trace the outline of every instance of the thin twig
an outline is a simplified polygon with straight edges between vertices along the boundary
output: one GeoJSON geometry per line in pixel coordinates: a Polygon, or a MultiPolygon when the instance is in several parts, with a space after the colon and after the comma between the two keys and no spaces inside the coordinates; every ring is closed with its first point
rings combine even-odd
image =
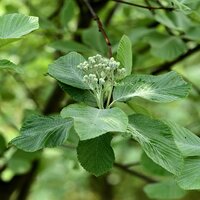
{"type": "Polygon", "coordinates": [[[123,165],[118,163],[114,163],[114,166],[119,169],[120,169],[125,172],[129,174],[137,177],[149,183],[153,183],[157,182],[156,180],[152,178],[138,172],[132,169],[130,169],[123,165]]]}
{"type": "Polygon", "coordinates": [[[129,5],[137,7],[146,9],[151,10],[163,10],[172,11],[176,9],[173,7],[166,7],[160,6],[162,7],[147,6],[133,3],[121,0],[111,0],[113,1],[129,5]]]}
{"type": "Polygon", "coordinates": [[[97,23],[99,30],[102,34],[104,38],[108,48],[108,56],[111,57],[112,57],[112,50],[111,43],[103,27],[103,25],[100,19],[97,15],[92,7],[88,1],[89,0],[83,0],[84,4],[86,5],[92,16],[97,23]]]}

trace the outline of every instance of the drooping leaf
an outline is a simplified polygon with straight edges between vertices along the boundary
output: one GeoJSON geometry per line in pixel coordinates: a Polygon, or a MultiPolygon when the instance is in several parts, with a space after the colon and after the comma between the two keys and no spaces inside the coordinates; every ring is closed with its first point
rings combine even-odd
{"type": "Polygon", "coordinates": [[[48,69],[48,73],[57,80],[68,85],[78,88],[83,89],[88,89],[88,87],[83,81],[83,74],[81,70],[76,67],[81,63],[85,61],[85,59],[79,54],[75,52],[71,52],[71,53],[61,57],[55,61],[51,64],[50,64],[48,69]]]}
{"type": "Polygon", "coordinates": [[[22,71],[17,65],[10,61],[5,59],[1,59],[3,60],[0,60],[0,71],[1,69],[12,70],[18,73],[22,72],[22,71]]]}
{"type": "Polygon", "coordinates": [[[119,44],[117,52],[117,59],[126,70],[126,76],[131,74],[132,70],[132,45],[130,39],[125,35],[124,34],[119,43],[119,44]]]}
{"type": "Polygon", "coordinates": [[[184,165],[180,175],[178,176],[177,177],[177,182],[181,188],[185,189],[186,190],[191,190],[200,189],[200,173],[199,168],[200,170],[200,156],[195,156],[193,157],[189,157],[184,159],[184,165]]]}
{"type": "Polygon", "coordinates": [[[152,119],[146,116],[137,114],[129,116],[129,128],[132,135],[134,139],[138,141],[149,158],[150,158],[156,163],[161,166],[168,171],[174,174],[179,174],[183,163],[183,159],[181,154],[175,144],[174,139],[169,127],[162,122],[158,120],[152,119]]]}
{"type": "Polygon", "coordinates": [[[168,122],[164,122],[171,128],[172,133],[174,137],[175,142],[178,148],[185,157],[190,156],[200,156],[200,138],[187,129],[173,122],[169,121],[166,121],[168,122]]]}
{"type": "Polygon", "coordinates": [[[104,135],[88,140],[80,141],[78,145],[77,150],[78,159],[83,168],[85,169],[96,176],[99,176],[105,173],[111,169],[115,158],[113,150],[110,144],[112,138],[111,134],[104,134],[104,135]]]}
{"type": "Polygon", "coordinates": [[[84,90],[77,88],[64,84],[60,82],[59,83],[60,87],[72,97],[75,101],[79,102],[83,102],[88,105],[94,107],[96,107],[97,104],[95,99],[91,92],[88,90],[84,90]]]}
{"type": "Polygon", "coordinates": [[[190,85],[186,82],[184,81],[180,75],[173,71],[162,75],[155,76],[153,75],[133,75],[129,76],[124,79],[114,88],[113,97],[114,101],[127,101],[133,98],[134,97],[139,97],[155,102],[165,103],[180,99],[188,95],[190,89],[190,85]]]}
{"type": "Polygon", "coordinates": [[[15,145],[16,147],[25,151],[32,152],[36,151],[45,147],[55,147],[60,145],[64,143],[68,136],[68,134],[70,130],[73,125],[73,121],[70,119],[64,119],[59,116],[51,116],[46,117],[37,115],[32,115],[34,116],[29,116],[25,121],[20,131],[21,135],[11,140],[10,143],[11,144],[15,145]]]}
{"type": "Polygon", "coordinates": [[[166,181],[157,183],[149,184],[148,185],[144,187],[144,191],[149,198],[152,199],[157,199],[161,200],[161,199],[165,200],[172,199],[179,199],[185,196],[187,192],[180,188],[174,180],[170,180],[166,181]]]}
{"type": "Polygon", "coordinates": [[[4,15],[0,17],[0,25],[1,29],[0,34],[0,47],[7,44],[15,41],[21,39],[19,38],[29,33],[34,30],[38,29],[39,28],[38,17],[27,16],[20,14],[14,13],[16,14],[10,14],[4,15]]]}
{"type": "Polygon", "coordinates": [[[70,117],[74,119],[74,127],[79,136],[81,140],[86,140],[97,137],[104,134],[108,132],[125,132],[128,124],[128,119],[126,115],[122,110],[118,108],[106,109],[98,109],[96,108],[78,104],[74,104],[66,107],[61,111],[61,116],[64,118],[68,118],[70,117]]]}

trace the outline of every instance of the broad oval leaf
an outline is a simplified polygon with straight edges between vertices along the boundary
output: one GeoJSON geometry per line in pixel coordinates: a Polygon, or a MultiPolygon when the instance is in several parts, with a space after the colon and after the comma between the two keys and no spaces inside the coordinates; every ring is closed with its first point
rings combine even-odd
{"type": "Polygon", "coordinates": [[[88,140],[80,141],[78,145],[77,150],[78,159],[83,168],[96,176],[99,176],[105,173],[111,169],[113,165],[115,158],[113,150],[110,144],[112,137],[110,133],[88,140]]]}
{"type": "Polygon", "coordinates": [[[126,76],[131,74],[132,70],[132,45],[130,39],[125,35],[124,34],[119,43],[119,45],[117,51],[117,59],[126,70],[126,74],[125,74],[126,76]]]}
{"type": "Polygon", "coordinates": [[[157,183],[149,184],[144,187],[144,191],[150,199],[157,199],[161,200],[174,199],[179,199],[185,196],[187,192],[180,188],[174,180],[170,180],[166,181],[157,183]]]}
{"type": "Polygon", "coordinates": [[[173,71],[162,75],[155,76],[153,75],[133,75],[129,76],[124,79],[114,88],[113,97],[114,101],[127,101],[133,98],[134,97],[139,97],[155,102],[165,103],[174,101],[184,97],[188,95],[190,89],[190,85],[182,79],[182,77],[177,73],[173,71]]]}
{"type": "Polygon", "coordinates": [[[48,117],[37,115],[32,115],[34,116],[29,116],[25,121],[20,131],[21,135],[11,140],[10,143],[11,144],[15,145],[16,147],[25,151],[32,152],[36,151],[45,147],[55,147],[60,145],[64,143],[64,142],[67,138],[70,130],[73,125],[73,121],[70,119],[64,119],[59,116],[48,116],[48,117]]]}
{"type": "Polygon", "coordinates": [[[180,175],[177,178],[177,182],[181,188],[185,189],[186,190],[195,190],[200,189],[200,169],[200,156],[193,156],[195,157],[191,157],[185,158],[184,163],[184,165],[180,175]]]}
{"type": "Polygon", "coordinates": [[[61,111],[61,116],[64,118],[69,118],[69,117],[74,119],[74,127],[79,136],[81,140],[86,140],[97,137],[104,134],[108,132],[125,132],[128,124],[128,119],[126,115],[122,110],[118,108],[106,109],[98,109],[96,108],[78,104],[74,104],[66,107],[61,111]]]}
{"type": "Polygon", "coordinates": [[[174,137],[175,142],[178,148],[183,155],[184,156],[186,157],[191,156],[200,156],[200,138],[193,133],[187,129],[173,122],[169,121],[166,121],[168,122],[164,122],[171,128],[172,133],[174,137]]]}
{"type": "Polygon", "coordinates": [[[84,57],[79,54],[75,52],[71,52],[71,53],[61,57],[55,61],[51,64],[50,64],[48,69],[48,73],[57,80],[68,85],[78,88],[83,89],[89,89],[88,85],[86,85],[83,81],[83,72],[79,69],[77,67],[79,64],[85,61],[84,57]]]}
{"type": "Polygon", "coordinates": [[[29,33],[34,30],[38,29],[39,28],[38,17],[28,16],[22,15],[24,14],[20,14],[14,13],[16,14],[10,14],[4,15],[0,17],[0,25],[1,29],[0,34],[0,46],[2,46],[15,41],[19,39],[23,36],[29,33]]]}
{"type": "Polygon", "coordinates": [[[131,133],[134,139],[138,141],[149,158],[150,158],[156,163],[161,166],[168,171],[174,174],[176,174],[180,173],[181,167],[182,169],[183,160],[182,156],[175,144],[174,139],[169,127],[162,122],[148,117],[143,115],[135,114],[137,115],[133,115],[129,116],[129,130],[131,133]]]}

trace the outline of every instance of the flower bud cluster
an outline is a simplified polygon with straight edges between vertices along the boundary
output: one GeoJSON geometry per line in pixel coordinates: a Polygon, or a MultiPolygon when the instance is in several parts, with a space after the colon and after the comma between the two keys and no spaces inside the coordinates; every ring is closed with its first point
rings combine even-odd
{"type": "Polygon", "coordinates": [[[90,57],[89,56],[88,60],[78,65],[77,68],[81,69],[84,73],[83,81],[89,85],[92,90],[94,90],[100,87],[104,87],[110,83],[108,82],[113,82],[120,77],[122,77],[125,73],[125,68],[118,68],[120,67],[120,63],[116,61],[115,61],[113,57],[109,59],[107,58],[102,57],[101,55],[97,54],[96,56],[90,57]]]}

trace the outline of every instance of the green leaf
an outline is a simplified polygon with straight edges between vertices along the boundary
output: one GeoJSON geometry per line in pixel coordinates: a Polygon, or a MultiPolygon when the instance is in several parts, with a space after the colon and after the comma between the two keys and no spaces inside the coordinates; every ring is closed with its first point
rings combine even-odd
{"type": "Polygon", "coordinates": [[[113,97],[114,101],[127,101],[133,98],[134,97],[139,97],[155,102],[165,103],[174,101],[184,97],[188,95],[190,89],[190,85],[186,82],[184,81],[180,75],[173,71],[162,75],[155,76],[153,75],[133,75],[129,76],[124,79],[114,88],[113,97]]]}
{"type": "Polygon", "coordinates": [[[60,82],[59,83],[60,87],[72,97],[75,101],[79,102],[83,102],[88,105],[94,107],[96,107],[97,103],[96,105],[96,100],[92,94],[89,90],[84,90],[80,89],[64,84],[60,82]]]}
{"type": "Polygon", "coordinates": [[[67,41],[63,40],[60,40],[50,43],[50,46],[56,49],[57,50],[59,50],[63,52],[68,53],[71,51],[75,51],[79,53],[81,53],[85,55],[90,55],[94,53],[95,52],[90,49],[92,48],[89,48],[86,46],[82,44],[75,41],[67,41]]]}
{"type": "Polygon", "coordinates": [[[18,73],[21,73],[22,71],[17,65],[10,61],[5,59],[1,59],[3,60],[0,60],[0,69],[12,70],[18,73]]]}
{"type": "Polygon", "coordinates": [[[159,58],[161,58],[168,61],[172,60],[176,58],[187,51],[187,47],[185,43],[183,42],[181,38],[175,36],[171,36],[155,32],[153,35],[149,35],[146,39],[151,46],[151,53],[155,56],[159,58]]]}
{"type": "Polygon", "coordinates": [[[134,139],[138,141],[149,158],[150,158],[156,163],[161,166],[168,171],[174,174],[176,174],[180,173],[180,172],[183,162],[182,156],[175,144],[172,133],[171,132],[169,127],[162,122],[148,117],[143,115],[135,114],[137,115],[133,115],[129,116],[129,130],[131,133],[134,139]]]}
{"type": "Polygon", "coordinates": [[[172,174],[170,173],[160,166],[158,165],[154,162],[143,152],[141,159],[141,164],[145,170],[146,171],[152,174],[152,175],[165,176],[169,176],[172,174]]]}
{"type": "Polygon", "coordinates": [[[73,0],[65,0],[64,6],[62,8],[60,15],[60,21],[63,26],[66,27],[71,19],[74,17],[75,13],[75,1],[73,0]]]}
{"type": "Polygon", "coordinates": [[[0,156],[3,154],[6,149],[6,141],[2,134],[0,132],[0,156]]]}
{"type": "Polygon", "coordinates": [[[132,45],[130,39],[125,35],[124,34],[119,43],[119,45],[117,51],[117,59],[126,70],[126,76],[131,74],[132,70],[132,45]]]}
{"type": "Polygon", "coordinates": [[[113,165],[115,158],[113,150],[111,146],[110,145],[112,137],[111,134],[107,134],[88,140],[80,141],[78,145],[77,150],[78,159],[83,168],[96,176],[99,176],[105,173],[111,169],[113,165]]]}
{"type": "Polygon", "coordinates": [[[200,169],[200,157],[198,156],[199,157],[195,156],[197,157],[189,157],[184,160],[184,165],[180,175],[177,178],[177,182],[181,188],[185,189],[186,190],[191,190],[200,189],[200,169]]]}
{"type": "Polygon", "coordinates": [[[171,128],[172,133],[174,137],[175,142],[178,148],[183,155],[184,156],[186,157],[191,156],[200,156],[200,138],[187,129],[173,122],[169,121],[166,121],[168,122],[164,122],[171,128]]]}
{"type": "Polygon", "coordinates": [[[148,185],[144,187],[144,191],[149,198],[152,199],[157,199],[161,200],[161,199],[165,200],[170,199],[179,199],[185,196],[187,192],[180,188],[174,180],[170,180],[166,181],[157,183],[149,184],[148,185]]]}
{"type": "Polygon", "coordinates": [[[20,39],[20,37],[21,37],[29,33],[34,30],[38,29],[39,28],[38,17],[27,16],[20,14],[14,13],[16,14],[10,14],[4,15],[0,17],[0,25],[1,29],[0,34],[0,46],[2,46],[20,39]]]}
{"type": "Polygon", "coordinates": [[[85,60],[81,55],[75,52],[71,52],[71,53],[61,57],[55,61],[51,64],[50,64],[48,69],[48,73],[57,80],[68,85],[82,89],[89,89],[87,85],[83,82],[83,72],[79,69],[76,67],[81,63],[85,61],[85,60]]]}
{"type": "Polygon", "coordinates": [[[25,151],[31,152],[36,151],[45,147],[55,147],[60,145],[64,143],[64,142],[67,138],[70,130],[73,125],[73,121],[70,119],[64,119],[59,116],[48,116],[48,117],[36,115],[32,115],[27,118],[24,123],[20,131],[21,135],[13,139],[12,139],[10,143],[16,146],[16,147],[25,151]]]}
{"type": "Polygon", "coordinates": [[[84,44],[85,44],[93,50],[94,50],[102,55],[104,55],[104,57],[107,53],[107,46],[105,42],[105,40],[101,33],[99,32],[97,27],[95,26],[96,27],[91,27],[83,31],[82,36],[82,40],[84,44]]]}
{"type": "Polygon", "coordinates": [[[25,173],[31,169],[32,163],[33,161],[39,158],[41,152],[25,152],[21,150],[17,150],[8,161],[7,166],[8,164],[8,168],[14,172],[14,174],[23,174],[25,173]]]}
{"type": "Polygon", "coordinates": [[[61,116],[64,118],[68,118],[70,117],[74,119],[74,127],[79,136],[81,140],[85,140],[97,137],[104,134],[108,132],[125,132],[128,124],[128,119],[126,115],[122,110],[118,108],[106,109],[98,109],[96,108],[78,104],[74,104],[66,107],[61,111],[61,116]]]}

